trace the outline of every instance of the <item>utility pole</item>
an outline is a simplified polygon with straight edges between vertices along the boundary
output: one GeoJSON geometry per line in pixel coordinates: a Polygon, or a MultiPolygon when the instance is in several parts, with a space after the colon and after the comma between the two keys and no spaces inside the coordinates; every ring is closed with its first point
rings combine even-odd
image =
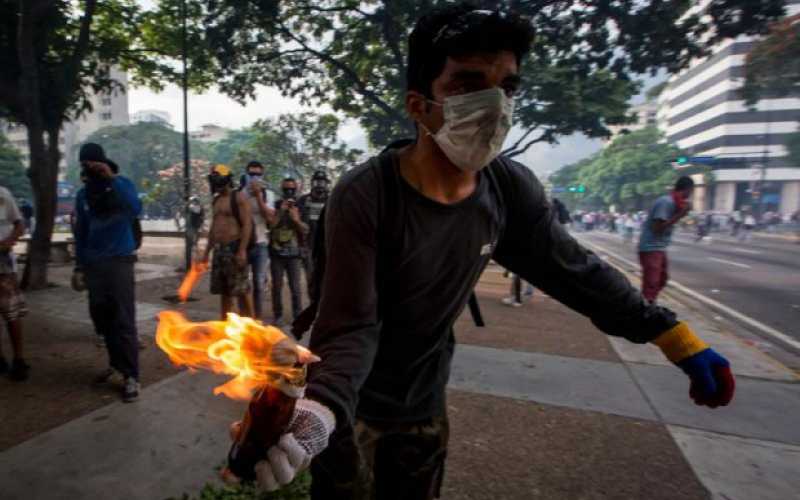
{"type": "Polygon", "coordinates": [[[188,226],[190,221],[189,199],[191,195],[190,172],[190,156],[188,122],[188,80],[187,57],[187,11],[186,0],[182,0],[181,5],[182,31],[182,65],[183,69],[182,74],[183,110],[183,144],[184,166],[183,172],[184,182],[184,222],[185,256],[185,267],[187,271],[190,269],[192,260],[192,245],[189,236],[188,226]]]}

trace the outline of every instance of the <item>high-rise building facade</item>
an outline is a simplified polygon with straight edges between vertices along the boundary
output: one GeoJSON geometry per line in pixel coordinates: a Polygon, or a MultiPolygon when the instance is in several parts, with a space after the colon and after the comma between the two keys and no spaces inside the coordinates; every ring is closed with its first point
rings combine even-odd
{"type": "MultiPolygon", "coordinates": [[[[659,101],[662,106],[657,118],[669,141],[690,155],[713,157],[713,183],[708,186],[702,185],[702,176],[696,176],[701,185],[697,192],[695,209],[727,212],[747,207],[762,211],[770,210],[790,213],[800,209],[800,165],[789,160],[786,144],[789,135],[797,131],[800,120],[800,94],[778,98],[774,95],[765,94],[753,110],[747,107],[739,92],[745,77],[745,58],[758,41],[755,37],[742,36],[719,44],[711,56],[694,62],[687,69],[671,78],[659,101]]],[[[786,0],[787,14],[791,16],[800,13],[800,0],[786,0]]]]}
{"type": "MultiPolygon", "coordinates": [[[[59,136],[59,148],[62,155],[60,165],[60,178],[64,177],[67,165],[73,160],[72,155],[77,155],[77,146],[95,131],[107,126],[127,125],[129,122],[127,89],[128,85],[127,73],[115,68],[111,68],[111,76],[122,85],[122,89],[117,89],[109,93],[92,94],[90,98],[93,109],[73,121],[65,123],[59,136]]],[[[26,127],[18,124],[7,122],[0,122],[0,129],[7,136],[11,143],[22,154],[23,160],[27,167],[30,160],[26,127]]]]}

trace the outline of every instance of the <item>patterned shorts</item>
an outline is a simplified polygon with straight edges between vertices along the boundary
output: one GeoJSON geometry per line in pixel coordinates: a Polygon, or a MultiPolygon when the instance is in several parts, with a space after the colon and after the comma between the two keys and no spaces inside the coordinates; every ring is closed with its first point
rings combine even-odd
{"type": "Polygon", "coordinates": [[[5,321],[10,322],[24,317],[28,311],[23,295],[19,287],[16,273],[0,274],[0,315],[5,321]]]}
{"type": "Polygon", "coordinates": [[[230,296],[240,296],[250,292],[249,270],[247,265],[240,267],[236,261],[236,255],[239,244],[238,240],[224,244],[218,244],[214,246],[211,273],[211,285],[210,290],[211,294],[230,296]]]}

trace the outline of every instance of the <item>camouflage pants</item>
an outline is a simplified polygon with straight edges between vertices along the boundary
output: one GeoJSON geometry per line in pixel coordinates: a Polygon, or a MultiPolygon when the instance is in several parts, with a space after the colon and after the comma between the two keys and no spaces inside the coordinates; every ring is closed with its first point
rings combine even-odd
{"type": "Polygon", "coordinates": [[[354,429],[339,431],[332,437],[331,446],[312,462],[312,478],[311,499],[316,500],[424,500],[438,498],[443,475],[449,435],[449,425],[446,415],[415,423],[394,424],[380,423],[368,423],[362,420],[357,421],[354,429]]]}

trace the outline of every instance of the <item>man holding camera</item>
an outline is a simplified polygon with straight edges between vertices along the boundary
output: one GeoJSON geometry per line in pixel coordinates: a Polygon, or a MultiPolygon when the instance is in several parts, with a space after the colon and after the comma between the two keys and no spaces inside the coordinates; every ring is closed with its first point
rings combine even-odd
{"type": "Polygon", "coordinates": [[[89,312],[97,332],[105,338],[110,367],[97,377],[96,383],[108,383],[121,376],[124,381],[123,401],[132,402],[139,398],[138,334],[136,326],[134,264],[136,260],[136,244],[133,225],[142,208],[135,186],[128,178],[118,175],[119,167],[105,156],[104,150],[98,144],[86,143],[81,147],[79,157],[85,184],[76,195],[75,208],[75,241],[77,265],[75,271],[78,276],[83,272],[89,295],[89,312]]]}
{"type": "Polygon", "coordinates": [[[276,215],[270,223],[270,245],[271,271],[273,283],[272,290],[272,297],[274,316],[274,324],[280,327],[283,323],[283,312],[282,293],[284,272],[288,277],[289,286],[291,295],[293,318],[297,317],[302,309],[300,286],[300,268],[302,253],[302,243],[309,233],[309,226],[302,221],[296,201],[297,184],[294,178],[285,178],[281,185],[282,199],[276,203],[276,215]]]}

